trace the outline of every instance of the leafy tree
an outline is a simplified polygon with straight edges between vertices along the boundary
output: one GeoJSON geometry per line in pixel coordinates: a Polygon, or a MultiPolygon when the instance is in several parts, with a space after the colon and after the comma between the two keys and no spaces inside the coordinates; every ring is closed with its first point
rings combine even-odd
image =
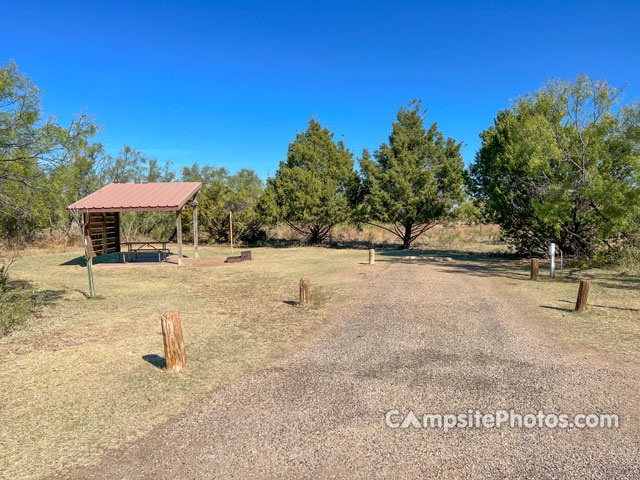
{"type": "Polygon", "coordinates": [[[43,118],[40,103],[41,92],[12,62],[0,68],[0,228],[5,236],[21,235],[29,238],[37,229],[56,226],[61,217],[57,202],[51,203],[59,184],[55,181],[63,169],[73,163],[73,157],[88,146],[88,139],[95,134],[96,128],[92,120],[85,114],[77,115],[67,128],[57,124],[55,118],[43,118]]]}
{"type": "Polygon", "coordinates": [[[475,198],[467,198],[466,200],[459,204],[455,211],[455,221],[462,222],[467,225],[475,225],[480,224],[484,221],[480,202],[475,198]]]}
{"type": "Polygon", "coordinates": [[[289,225],[292,229],[306,237],[309,244],[321,243],[335,225],[345,221],[350,217],[350,206],[347,192],[350,184],[355,178],[353,155],[345,146],[343,141],[334,142],[332,133],[312,117],[305,131],[298,133],[295,140],[289,144],[286,161],[282,161],[274,178],[269,178],[261,207],[262,213],[272,221],[282,221],[289,225]]]}
{"type": "MultiPolygon", "coordinates": [[[[203,187],[199,196],[199,226],[203,231],[208,233],[213,242],[229,242],[229,212],[233,213],[234,240],[250,242],[257,240],[263,236],[262,226],[263,222],[256,209],[257,204],[263,192],[263,182],[253,170],[243,169],[232,175],[225,167],[219,168],[211,166],[205,166],[201,168],[197,163],[192,166],[183,168],[182,175],[182,181],[199,181],[203,183],[203,187]]],[[[183,222],[190,229],[191,221],[187,214],[183,222]]]]}
{"type": "Polygon", "coordinates": [[[402,240],[404,249],[409,248],[414,240],[451,214],[454,207],[463,199],[464,165],[460,152],[461,144],[450,138],[445,139],[435,122],[427,131],[424,125],[426,110],[421,110],[421,102],[413,100],[408,106],[399,109],[388,143],[382,143],[372,159],[366,149],[360,161],[361,185],[353,191],[352,200],[358,211],[357,216],[362,220],[392,233],[402,240]]]}
{"type": "Polygon", "coordinates": [[[640,108],[637,103],[619,107],[621,91],[612,87],[605,81],[597,81],[581,74],[573,82],[553,80],[534,93],[518,99],[510,109],[498,113],[493,126],[481,134],[482,145],[471,168],[471,185],[475,194],[482,202],[491,219],[501,225],[504,234],[522,253],[544,251],[549,242],[556,242],[565,253],[589,256],[604,246],[611,247],[632,235],[636,231],[640,205],[639,175],[640,171],[640,108]]]}
{"type": "MultiPolygon", "coordinates": [[[[106,155],[103,159],[99,168],[98,176],[102,185],[110,183],[145,182],[170,182],[175,179],[175,175],[171,170],[171,163],[167,162],[162,166],[158,163],[157,159],[148,157],[141,152],[129,146],[125,145],[116,157],[106,155]]],[[[149,237],[159,240],[164,240],[171,235],[175,236],[175,215],[170,212],[122,212],[121,217],[121,226],[123,234],[129,240],[136,236],[149,237]]]]}

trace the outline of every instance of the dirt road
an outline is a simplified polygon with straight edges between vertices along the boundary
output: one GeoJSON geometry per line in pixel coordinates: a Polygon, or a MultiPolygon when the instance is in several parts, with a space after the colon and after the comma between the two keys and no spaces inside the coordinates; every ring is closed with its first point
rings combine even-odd
{"type": "Polygon", "coordinates": [[[535,327],[535,315],[545,315],[544,310],[500,291],[492,279],[440,264],[398,264],[379,269],[318,339],[313,339],[294,355],[227,388],[213,392],[204,404],[157,429],[125,451],[110,454],[100,466],[72,473],[78,478],[363,478],[487,478],[491,477],[528,478],[640,478],[640,380],[636,366],[623,366],[559,344],[535,327]],[[617,413],[621,420],[619,429],[481,428],[452,429],[446,434],[442,429],[390,428],[385,423],[385,413],[394,408],[401,413],[390,418],[398,423],[410,409],[421,419],[423,413],[466,413],[470,409],[487,413],[510,408],[519,413],[617,413]]]}

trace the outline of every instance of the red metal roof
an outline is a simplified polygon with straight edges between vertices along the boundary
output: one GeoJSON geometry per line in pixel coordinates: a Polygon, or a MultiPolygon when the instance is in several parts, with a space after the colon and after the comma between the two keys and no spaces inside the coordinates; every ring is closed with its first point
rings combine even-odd
{"type": "Polygon", "coordinates": [[[169,183],[112,183],[68,206],[67,210],[71,211],[86,212],[150,211],[178,211],[200,191],[202,184],[198,182],[171,182],[169,183]]]}

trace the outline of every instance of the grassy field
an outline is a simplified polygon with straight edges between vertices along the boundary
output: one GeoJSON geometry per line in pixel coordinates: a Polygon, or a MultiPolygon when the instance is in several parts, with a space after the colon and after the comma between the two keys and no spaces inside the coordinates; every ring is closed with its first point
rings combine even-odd
{"type": "MultiPolygon", "coordinates": [[[[455,223],[448,225],[437,225],[415,240],[412,245],[412,249],[424,249],[431,248],[470,251],[488,253],[503,253],[509,250],[506,244],[500,240],[500,231],[498,225],[468,225],[455,223]]],[[[351,225],[337,225],[326,240],[330,244],[341,246],[351,246],[361,248],[374,248],[391,249],[398,248],[403,244],[399,238],[388,231],[369,225],[363,225],[359,228],[351,225]]],[[[303,241],[302,237],[285,224],[270,229],[269,234],[270,238],[286,242],[292,240],[303,241]]]]}
{"type": "MultiPolygon", "coordinates": [[[[253,249],[253,262],[213,267],[127,266],[123,267],[99,265],[94,269],[98,299],[88,300],[87,270],[76,260],[81,251],[25,256],[17,262],[11,276],[28,281],[44,292],[45,304],[43,314],[0,340],[0,395],[4,401],[0,413],[1,476],[8,478],[33,478],[77,462],[94,462],[105,447],[115,447],[142,434],[206,392],[287,352],[308,333],[328,320],[327,313],[351,294],[364,275],[385,267],[365,265],[366,251],[291,248],[287,249],[253,249]],[[159,316],[170,308],[181,312],[188,357],[188,373],[181,375],[161,371],[163,351],[159,316]],[[304,310],[291,305],[298,297],[298,281],[303,274],[311,279],[313,304],[304,310]]],[[[228,256],[228,248],[201,247],[202,258],[228,256]]]]}
{"type": "Polygon", "coordinates": [[[505,288],[517,295],[526,296],[535,302],[537,309],[547,314],[539,316],[541,325],[546,332],[557,337],[564,343],[571,343],[577,347],[591,349],[611,357],[618,361],[627,361],[640,362],[640,277],[637,273],[618,268],[604,269],[566,269],[562,272],[558,272],[555,279],[549,278],[548,263],[541,264],[541,275],[536,283],[529,280],[529,262],[486,262],[480,269],[491,275],[505,288]],[[591,283],[588,311],[581,313],[574,312],[580,279],[589,279],[591,283]]]}
{"type": "MultiPolygon", "coordinates": [[[[17,479],[38,477],[80,463],[96,462],[105,448],[117,447],[141,435],[211,390],[290,352],[307,336],[331,320],[331,310],[339,307],[367,276],[406,256],[432,255],[453,257],[454,261],[436,264],[461,274],[486,276],[516,300],[521,297],[533,304],[532,315],[546,332],[562,341],[622,360],[640,362],[640,275],[619,270],[564,270],[555,281],[548,278],[543,263],[539,282],[529,282],[528,263],[499,255],[507,249],[497,241],[494,230],[434,230],[419,249],[407,253],[391,250],[378,251],[376,266],[366,265],[367,251],[343,248],[253,248],[254,261],[217,267],[119,266],[98,265],[94,270],[98,299],[88,300],[87,272],[78,257],[82,252],[70,244],[55,254],[31,250],[16,263],[11,277],[28,282],[42,292],[43,313],[0,340],[0,394],[4,400],[0,409],[0,477],[17,479]],[[160,315],[171,308],[181,312],[188,357],[188,371],[185,375],[164,373],[160,315]],[[579,278],[592,278],[589,312],[580,315],[572,313],[579,278]],[[313,304],[304,310],[291,305],[298,297],[298,280],[307,275],[312,281],[313,304]]],[[[203,247],[201,257],[219,259],[230,254],[227,247],[203,247]]]]}

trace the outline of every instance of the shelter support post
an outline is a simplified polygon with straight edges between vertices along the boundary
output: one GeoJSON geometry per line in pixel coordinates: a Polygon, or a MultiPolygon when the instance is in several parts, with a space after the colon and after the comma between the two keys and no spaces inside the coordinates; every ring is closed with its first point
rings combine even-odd
{"type": "Polygon", "coordinates": [[[194,254],[194,258],[198,258],[198,204],[197,200],[193,202],[193,236],[194,254]]]}
{"type": "Polygon", "coordinates": [[[233,228],[232,211],[230,211],[229,214],[229,218],[230,238],[230,245],[231,253],[233,253],[233,228]]]}
{"type": "Polygon", "coordinates": [[[183,263],[182,235],[182,225],[181,216],[182,210],[178,210],[176,213],[176,230],[178,249],[178,265],[182,265],[183,263]]]}

